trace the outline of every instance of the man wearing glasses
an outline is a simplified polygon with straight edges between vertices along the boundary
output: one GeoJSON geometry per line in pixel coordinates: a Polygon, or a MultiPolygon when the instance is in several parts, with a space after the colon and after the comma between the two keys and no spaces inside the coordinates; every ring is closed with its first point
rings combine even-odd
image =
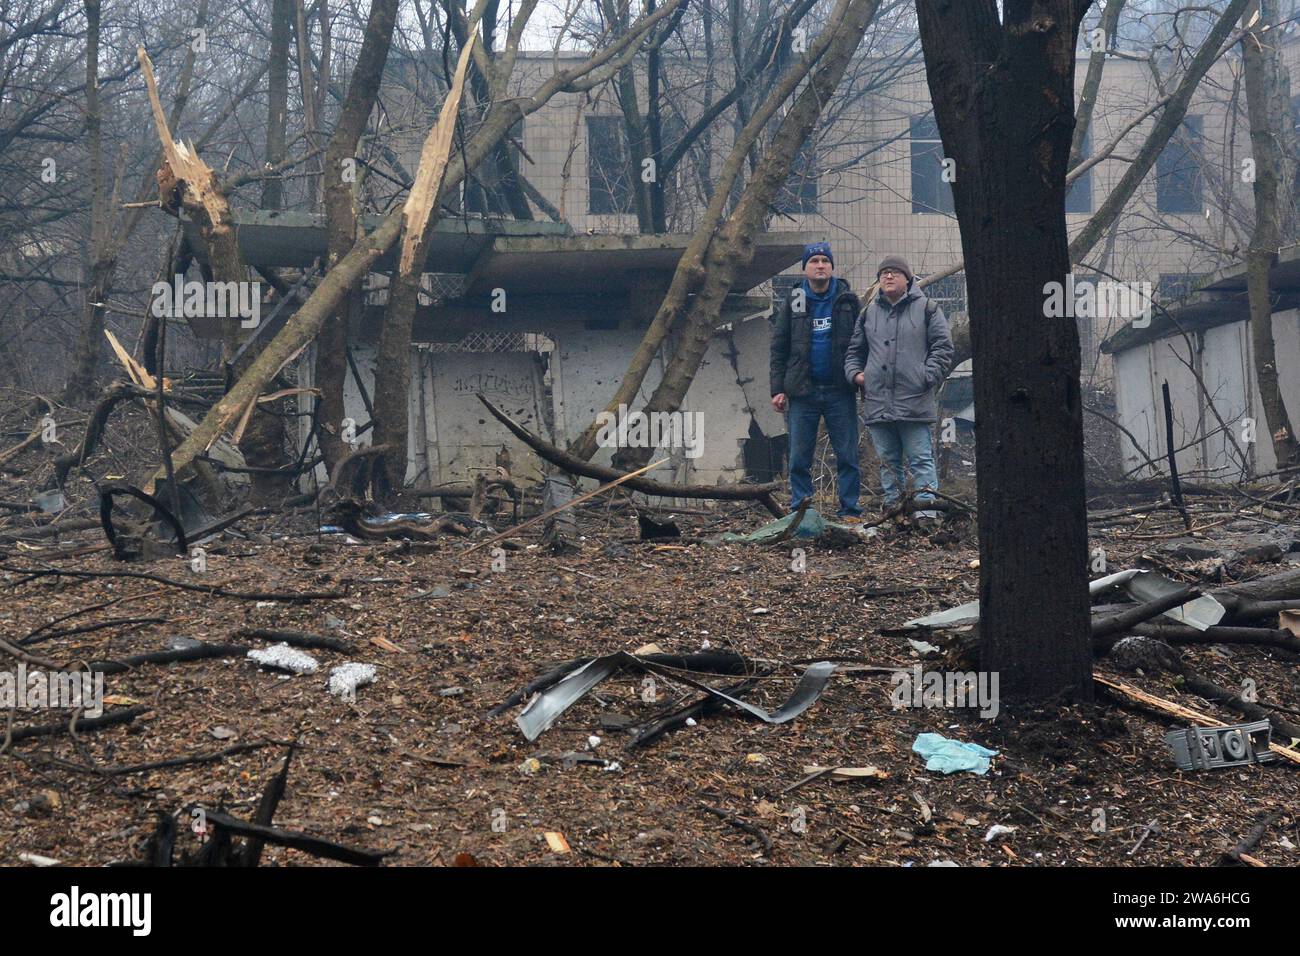
{"type": "MultiPolygon", "coordinates": [[[[953,348],[948,322],[941,309],[916,288],[912,271],[902,256],[888,255],[881,263],[877,274],[879,292],[862,311],[856,323],[844,364],[846,379],[864,392],[863,418],[879,458],[886,510],[901,502],[907,487],[904,461],[910,470],[917,501],[933,501],[939,483],[933,454],[931,426],[937,419],[936,392],[952,366],[953,348]]],[[[938,517],[935,511],[921,510],[914,517],[928,519],[938,517]]]]}

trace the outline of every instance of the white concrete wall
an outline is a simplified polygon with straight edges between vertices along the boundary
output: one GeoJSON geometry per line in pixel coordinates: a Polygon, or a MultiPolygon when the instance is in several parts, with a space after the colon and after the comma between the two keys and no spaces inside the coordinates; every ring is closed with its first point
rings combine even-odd
{"type": "MultiPolygon", "coordinates": [[[[479,391],[530,430],[546,434],[539,403],[543,391],[540,359],[535,353],[437,353],[413,347],[411,359],[407,483],[423,487],[447,482],[471,480],[480,472],[494,473],[496,455],[505,444],[512,457],[512,474],[526,478],[540,476],[540,460],[489,414],[474,395],[479,391]]],[[[345,414],[360,428],[370,419],[355,380],[350,373],[344,383],[345,414]]],[[[373,399],[376,347],[354,344],[353,353],[364,385],[373,399]]],[[[309,388],[314,366],[314,349],[300,362],[300,383],[309,388]]],[[[358,436],[358,446],[372,445],[372,432],[358,436]]],[[[299,441],[305,438],[311,420],[302,418],[299,441]]],[[[315,478],[322,483],[329,479],[321,465],[315,478]]]]}
{"type": "MultiPolygon", "coordinates": [[[[700,413],[703,427],[702,455],[693,459],[675,452],[672,463],[654,471],[656,480],[703,484],[738,481],[743,477],[743,441],[748,438],[751,412],[755,415],[760,429],[768,437],[785,433],[784,419],[769,405],[768,366],[770,327],[767,317],[759,315],[715,336],[683,401],[682,412],[700,413]]],[[[605,331],[555,333],[551,372],[557,444],[572,440],[609,404],[644,333],[638,328],[605,331]]],[[[640,410],[662,379],[664,365],[662,348],[645,378],[630,410],[640,410]]],[[[615,450],[601,448],[592,460],[607,465],[615,450]]]]}

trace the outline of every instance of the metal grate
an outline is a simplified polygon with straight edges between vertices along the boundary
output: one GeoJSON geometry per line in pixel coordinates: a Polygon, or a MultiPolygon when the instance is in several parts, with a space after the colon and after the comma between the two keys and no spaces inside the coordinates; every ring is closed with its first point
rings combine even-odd
{"type": "Polygon", "coordinates": [[[489,353],[498,352],[549,351],[554,347],[548,337],[540,334],[524,332],[511,332],[475,331],[468,334],[457,342],[430,343],[427,347],[430,352],[439,353],[462,353],[466,352],[489,353]]]}

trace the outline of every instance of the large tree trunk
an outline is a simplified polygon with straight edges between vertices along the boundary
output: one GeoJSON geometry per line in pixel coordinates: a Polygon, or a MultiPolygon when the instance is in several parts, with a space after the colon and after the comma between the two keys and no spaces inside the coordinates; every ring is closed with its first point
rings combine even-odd
{"type": "Polygon", "coordinates": [[[1290,115],[1289,103],[1280,97],[1277,0],[1252,0],[1244,16],[1251,22],[1243,39],[1244,78],[1255,172],[1254,191],[1255,226],[1246,257],[1253,360],[1266,421],[1279,469],[1300,463],[1300,449],[1279,387],[1277,362],[1272,323],[1272,308],[1269,274],[1280,241],[1279,184],[1293,181],[1296,163],[1286,157],[1279,141],[1280,132],[1290,115]]]}
{"type": "MultiPolygon", "coordinates": [[[[357,237],[357,214],[353,190],[359,177],[354,156],[359,140],[375,104],[394,29],[398,0],[373,0],[360,52],[339,119],[327,148],[324,175],[328,247],[326,269],[333,269],[355,244],[357,237]]],[[[337,463],[349,452],[341,437],[345,413],[343,397],[347,369],[346,352],[349,321],[359,310],[361,295],[359,282],[352,287],[329,316],[317,341],[314,382],[321,392],[318,418],[320,445],[327,471],[332,474],[337,463]]]]}
{"type": "MultiPolygon", "coordinates": [[[[286,159],[289,38],[294,14],[292,0],[274,0],[272,7],[271,42],[268,54],[268,103],[265,156],[268,167],[274,168],[286,159]]],[[[284,466],[286,433],[283,416],[284,402],[280,400],[271,406],[254,410],[239,446],[249,465],[261,469],[275,469],[284,466]]],[[[251,481],[252,498],[260,503],[282,499],[291,487],[292,477],[254,471],[251,481]]],[[[261,202],[261,209],[279,209],[283,203],[283,179],[277,174],[264,181],[261,202]]],[[[256,357],[258,349],[254,346],[231,371],[236,377],[246,370],[256,357]]]]}
{"type": "MultiPolygon", "coordinates": [[[[390,282],[388,309],[379,342],[376,367],[374,405],[375,413],[374,444],[390,449],[380,460],[381,494],[386,498],[398,492],[404,485],[408,446],[411,333],[432,234],[439,217],[439,201],[443,188],[467,72],[478,36],[476,19],[470,22],[466,45],[462,47],[456,73],[438,122],[423,146],[419,172],[404,207],[400,263],[390,282]]],[[[489,150],[497,145],[499,137],[489,144],[489,150]]]]}
{"type": "Polygon", "coordinates": [[[1004,24],[992,0],[917,0],[918,16],[931,96],[946,155],[956,160],[955,201],[966,267],[972,338],[977,429],[982,669],[1000,674],[1000,690],[1005,703],[1067,695],[1082,700],[1091,697],[1090,611],[1086,569],[1087,537],[1078,333],[1073,319],[1045,317],[1045,285],[1065,282],[1071,263],[1064,211],[1065,181],[1073,128],[1075,43],[1086,0],[1045,0],[1004,4],[1004,24]]]}

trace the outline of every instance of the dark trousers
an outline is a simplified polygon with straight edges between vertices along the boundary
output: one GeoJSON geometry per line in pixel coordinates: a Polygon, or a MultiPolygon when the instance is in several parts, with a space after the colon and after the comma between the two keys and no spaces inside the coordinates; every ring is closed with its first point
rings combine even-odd
{"type": "Polygon", "coordinates": [[[813,493],[811,470],[820,420],[825,420],[827,432],[836,458],[839,517],[862,515],[859,505],[861,479],[859,461],[859,431],[855,392],[836,386],[815,386],[811,395],[788,398],[789,461],[792,508],[797,509],[801,503],[813,493]]]}

